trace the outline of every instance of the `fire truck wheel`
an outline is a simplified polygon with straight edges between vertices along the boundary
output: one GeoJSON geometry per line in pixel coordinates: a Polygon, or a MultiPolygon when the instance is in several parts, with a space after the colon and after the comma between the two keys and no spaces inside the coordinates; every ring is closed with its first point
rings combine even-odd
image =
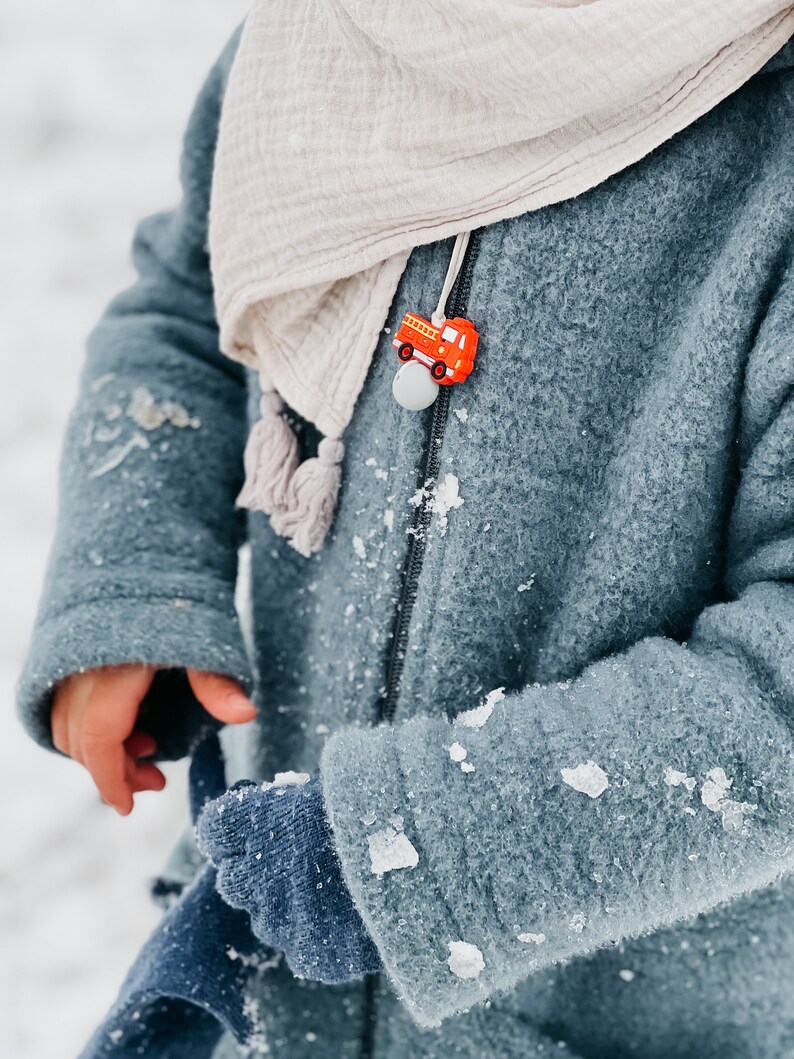
{"type": "Polygon", "coordinates": [[[414,352],[414,347],[409,343],[402,343],[398,349],[398,357],[401,361],[406,362],[410,361],[414,352]]]}
{"type": "Polygon", "coordinates": [[[446,364],[442,361],[436,361],[431,368],[431,376],[437,381],[438,381],[444,378],[446,374],[446,364]]]}

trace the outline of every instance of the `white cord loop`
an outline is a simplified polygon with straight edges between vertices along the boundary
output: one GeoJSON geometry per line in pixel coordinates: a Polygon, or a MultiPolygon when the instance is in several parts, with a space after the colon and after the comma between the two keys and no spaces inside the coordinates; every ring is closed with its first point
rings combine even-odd
{"type": "Polygon", "coordinates": [[[446,320],[445,310],[447,300],[462,265],[471,232],[467,231],[458,233],[437,307],[431,317],[431,323],[436,327],[442,327],[446,320]]]}

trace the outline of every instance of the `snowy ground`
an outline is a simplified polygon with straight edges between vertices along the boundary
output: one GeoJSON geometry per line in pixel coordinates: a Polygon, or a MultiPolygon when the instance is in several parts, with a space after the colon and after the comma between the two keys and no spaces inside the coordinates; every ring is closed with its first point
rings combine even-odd
{"type": "Polygon", "coordinates": [[[177,194],[176,171],[180,135],[200,80],[247,7],[239,0],[116,0],[112,3],[4,0],[0,11],[0,270],[0,602],[0,776],[3,809],[0,830],[0,1054],[6,1059],[73,1059],[112,1000],[128,964],[158,916],[146,897],[146,879],[158,869],[184,815],[184,769],[172,766],[166,793],[144,795],[130,818],[121,819],[100,803],[80,767],[39,750],[23,733],[13,715],[13,685],[26,645],[53,525],[56,466],[61,433],[75,390],[84,337],[110,296],[129,281],[128,246],[133,225],[140,216],[171,205],[177,194]]]}

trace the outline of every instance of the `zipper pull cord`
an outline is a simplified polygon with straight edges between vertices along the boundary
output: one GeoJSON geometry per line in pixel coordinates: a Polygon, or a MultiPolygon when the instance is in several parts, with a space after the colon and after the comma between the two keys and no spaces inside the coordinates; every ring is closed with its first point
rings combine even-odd
{"type": "Polygon", "coordinates": [[[458,233],[453,249],[445,280],[442,289],[438,304],[431,317],[431,321],[434,326],[440,328],[446,321],[445,309],[447,300],[461,268],[471,233],[470,231],[458,233]]]}

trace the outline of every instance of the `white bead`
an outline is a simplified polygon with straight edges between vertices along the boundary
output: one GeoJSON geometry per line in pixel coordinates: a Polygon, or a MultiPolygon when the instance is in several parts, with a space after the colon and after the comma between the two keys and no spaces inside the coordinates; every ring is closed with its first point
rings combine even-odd
{"type": "Polygon", "coordinates": [[[431,376],[427,368],[418,361],[412,360],[402,365],[394,376],[393,385],[393,395],[400,405],[410,411],[419,411],[428,407],[435,401],[440,386],[431,376]]]}

